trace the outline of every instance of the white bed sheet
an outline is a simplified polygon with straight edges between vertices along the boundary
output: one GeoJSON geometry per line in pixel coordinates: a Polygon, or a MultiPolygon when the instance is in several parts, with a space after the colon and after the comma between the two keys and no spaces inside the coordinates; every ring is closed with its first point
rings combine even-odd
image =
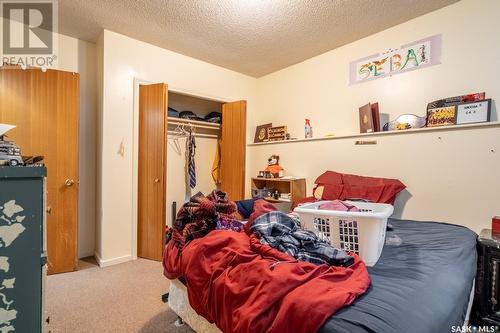
{"type": "Polygon", "coordinates": [[[168,302],[169,307],[188,325],[196,332],[201,333],[222,333],[215,324],[211,324],[204,318],[198,315],[192,308],[189,303],[186,286],[176,279],[170,281],[170,288],[168,302]]]}

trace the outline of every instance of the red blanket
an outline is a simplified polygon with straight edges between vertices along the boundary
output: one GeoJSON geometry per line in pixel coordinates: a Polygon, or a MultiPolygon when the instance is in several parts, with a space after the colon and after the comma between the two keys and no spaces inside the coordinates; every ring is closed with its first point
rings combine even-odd
{"type": "Polygon", "coordinates": [[[241,233],[215,230],[202,238],[194,239],[181,250],[170,241],[165,249],[163,263],[165,276],[170,279],[184,277],[187,283],[188,294],[191,307],[210,322],[214,322],[224,333],[239,332],[317,332],[327,318],[344,306],[351,303],[368,288],[370,281],[365,265],[355,254],[355,263],[349,267],[331,267],[324,265],[317,266],[307,262],[298,262],[293,258],[266,245],[261,245],[256,237],[241,233]]]}

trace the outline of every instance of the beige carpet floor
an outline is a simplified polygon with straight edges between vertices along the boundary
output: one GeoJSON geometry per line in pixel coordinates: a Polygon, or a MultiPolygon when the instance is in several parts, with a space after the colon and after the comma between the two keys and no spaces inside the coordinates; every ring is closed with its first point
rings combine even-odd
{"type": "Polygon", "coordinates": [[[174,324],[178,316],[161,301],[161,295],[167,291],[169,286],[168,280],[163,277],[161,263],[144,259],[140,259],[105,268],[99,268],[91,258],[80,261],[78,271],[64,274],[52,275],[47,278],[46,295],[46,314],[51,318],[47,330],[52,333],[125,332],[156,333],[162,332],[183,333],[194,332],[186,325],[177,328],[174,324]]]}

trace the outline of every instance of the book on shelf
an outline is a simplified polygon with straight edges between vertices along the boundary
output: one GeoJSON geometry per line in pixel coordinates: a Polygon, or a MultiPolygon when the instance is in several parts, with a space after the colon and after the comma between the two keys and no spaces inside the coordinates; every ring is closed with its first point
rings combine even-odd
{"type": "Polygon", "coordinates": [[[361,133],[367,133],[380,132],[382,127],[381,122],[381,115],[379,111],[379,106],[378,102],[374,103],[369,103],[359,108],[360,132],[361,133]]]}

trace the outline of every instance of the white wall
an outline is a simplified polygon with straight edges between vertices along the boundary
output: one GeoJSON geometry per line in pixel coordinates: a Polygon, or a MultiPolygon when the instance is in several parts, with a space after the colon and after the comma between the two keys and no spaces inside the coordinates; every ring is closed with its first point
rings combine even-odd
{"type": "MultiPolygon", "coordinates": [[[[258,80],[258,106],[247,130],[254,132],[256,125],[271,122],[275,125],[287,124],[292,136],[303,138],[304,118],[311,118],[315,138],[330,133],[337,135],[359,133],[358,107],[367,103],[379,101],[381,112],[390,114],[392,119],[406,112],[424,116],[427,103],[432,100],[466,93],[486,91],[488,97],[500,100],[500,62],[498,41],[500,2],[495,0],[474,1],[465,0],[266,76],[258,80]],[[442,34],[442,64],[435,66],[355,85],[349,86],[349,63],[354,60],[436,34],[442,34]]],[[[268,155],[279,154],[284,168],[291,174],[307,177],[309,194],[315,178],[326,170],[375,176],[398,178],[409,187],[398,203],[397,216],[405,218],[438,220],[465,225],[477,231],[489,225],[493,215],[500,213],[498,201],[500,154],[500,128],[395,135],[374,138],[379,142],[377,146],[354,146],[355,139],[348,139],[251,147],[249,151],[250,175],[264,168],[268,155]]],[[[499,119],[494,106],[493,120],[499,119]]]]}
{"type": "Polygon", "coordinates": [[[103,72],[100,80],[103,85],[102,106],[102,118],[99,125],[102,130],[102,145],[98,160],[98,173],[101,177],[98,181],[98,190],[101,196],[97,215],[98,231],[96,249],[96,255],[103,265],[130,259],[133,253],[132,243],[133,227],[135,223],[134,200],[134,130],[134,78],[152,82],[164,82],[176,90],[200,96],[205,96],[220,100],[239,100],[244,99],[248,101],[248,111],[250,120],[255,109],[254,96],[256,79],[166,50],[122,35],[105,30],[101,36],[103,45],[102,55],[103,59],[103,72]],[[125,149],[122,157],[118,152],[122,142],[125,149]]]}

